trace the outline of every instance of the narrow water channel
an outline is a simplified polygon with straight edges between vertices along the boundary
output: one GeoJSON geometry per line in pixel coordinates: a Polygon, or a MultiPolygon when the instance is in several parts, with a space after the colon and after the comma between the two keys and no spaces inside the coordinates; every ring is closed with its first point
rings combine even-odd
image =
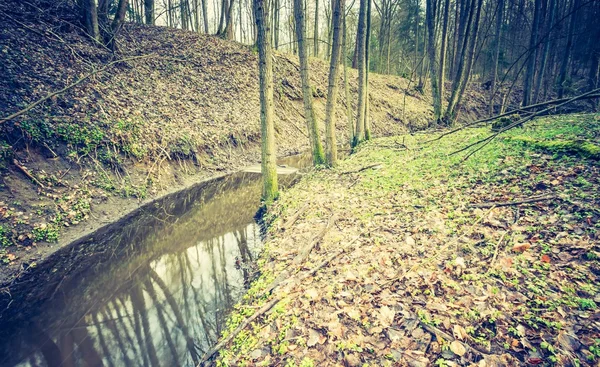
{"type": "MultiPolygon", "coordinates": [[[[244,293],[252,274],[254,261],[262,247],[260,229],[253,218],[259,205],[261,186],[260,175],[252,172],[241,172],[199,184],[190,189],[170,195],[141,208],[131,215],[56,253],[49,260],[18,280],[8,291],[0,292],[0,366],[192,366],[216,341],[230,310],[244,293]]],[[[300,156],[283,160],[281,164],[299,167],[306,166],[306,159],[300,156]]],[[[298,175],[289,174],[279,176],[283,185],[291,185],[298,175]]]]}

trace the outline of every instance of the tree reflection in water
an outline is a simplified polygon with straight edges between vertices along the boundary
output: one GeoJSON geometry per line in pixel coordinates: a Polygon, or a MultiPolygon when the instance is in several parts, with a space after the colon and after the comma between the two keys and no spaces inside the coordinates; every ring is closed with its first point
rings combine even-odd
{"type": "Polygon", "coordinates": [[[255,175],[243,175],[234,179],[217,181],[218,188],[200,193],[192,191],[180,195],[142,212],[139,219],[131,221],[118,230],[120,234],[107,236],[106,253],[85,270],[73,271],[72,278],[60,284],[59,296],[48,298],[30,322],[29,330],[17,330],[18,337],[2,349],[13,348],[12,357],[0,357],[0,365],[41,366],[194,366],[202,355],[216,341],[230,309],[243,294],[252,274],[248,265],[260,249],[260,232],[253,219],[260,198],[260,183],[255,175]]]}

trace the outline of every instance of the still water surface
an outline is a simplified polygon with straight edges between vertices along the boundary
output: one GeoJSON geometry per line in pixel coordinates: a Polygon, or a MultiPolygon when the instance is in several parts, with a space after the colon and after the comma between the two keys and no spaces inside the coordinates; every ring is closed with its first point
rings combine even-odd
{"type": "MultiPolygon", "coordinates": [[[[11,294],[0,296],[0,307],[5,310],[0,314],[0,366],[193,366],[217,339],[231,308],[245,292],[252,273],[252,265],[261,248],[261,231],[253,218],[259,205],[261,187],[260,174],[240,172],[204,183],[164,198],[142,208],[132,215],[71,247],[59,251],[48,264],[39,267],[32,275],[25,277],[11,289],[11,294]]],[[[290,158],[281,163],[299,167],[306,165],[306,158],[290,158]]],[[[298,175],[287,175],[279,178],[284,185],[291,185],[298,175]]]]}

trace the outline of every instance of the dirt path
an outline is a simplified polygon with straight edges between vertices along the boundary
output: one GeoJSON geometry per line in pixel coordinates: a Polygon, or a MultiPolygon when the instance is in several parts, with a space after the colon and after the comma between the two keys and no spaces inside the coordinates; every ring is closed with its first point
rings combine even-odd
{"type": "Polygon", "coordinates": [[[461,156],[447,154],[490,133],[483,129],[471,129],[428,144],[423,143],[431,134],[379,139],[366,144],[334,170],[314,172],[285,194],[270,212],[271,228],[266,252],[259,263],[263,273],[230,320],[227,335],[253,314],[256,319],[220,351],[217,366],[245,365],[324,366],[597,365],[600,355],[600,295],[598,281],[600,274],[598,231],[600,217],[599,162],[579,156],[570,150],[557,151],[524,142],[536,139],[552,142],[583,138],[598,146],[598,115],[538,119],[529,127],[511,132],[460,165],[461,156]],[[268,311],[260,315],[254,314],[266,304],[268,311]]]}

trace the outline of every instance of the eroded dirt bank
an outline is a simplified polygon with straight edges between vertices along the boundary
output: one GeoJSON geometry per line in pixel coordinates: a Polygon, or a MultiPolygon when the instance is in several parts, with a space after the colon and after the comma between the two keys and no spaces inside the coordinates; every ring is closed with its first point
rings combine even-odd
{"type": "MultiPolygon", "coordinates": [[[[76,29],[47,11],[43,13],[24,2],[5,1],[0,8],[12,17],[0,24],[0,75],[0,108],[2,118],[17,111],[49,93],[65,87],[95,71],[86,81],[19,117],[1,124],[0,167],[2,176],[0,196],[0,284],[5,284],[60,246],[86,234],[136,208],[143,202],[199,181],[259,161],[259,112],[256,55],[250,47],[195,33],[159,27],[127,25],[121,35],[117,56],[94,45],[76,29]],[[103,70],[104,66],[117,59],[129,59],[103,70]]],[[[402,78],[372,74],[370,92],[372,123],[375,136],[396,134],[425,127],[430,113],[428,98],[409,88],[408,82],[402,78]]],[[[307,145],[300,94],[297,59],[283,54],[275,54],[276,129],[278,152],[282,155],[303,151],[307,145]]],[[[323,119],[328,65],[323,60],[311,60],[311,72],[318,118],[323,119]]],[[[339,142],[347,140],[346,101],[341,87],[340,103],[336,113],[339,142]]],[[[355,109],[356,73],[350,69],[351,104],[355,109]]]]}
{"type": "Polygon", "coordinates": [[[248,293],[228,322],[228,330],[223,333],[224,345],[217,352],[217,366],[433,366],[518,366],[529,365],[596,366],[600,357],[600,287],[600,250],[598,232],[600,218],[598,114],[539,119],[500,137],[463,163],[464,154],[448,155],[490,134],[489,129],[470,129],[426,144],[433,134],[383,138],[368,142],[336,169],[314,172],[284,194],[269,213],[271,224],[265,253],[259,263],[263,274],[248,293]]]}

